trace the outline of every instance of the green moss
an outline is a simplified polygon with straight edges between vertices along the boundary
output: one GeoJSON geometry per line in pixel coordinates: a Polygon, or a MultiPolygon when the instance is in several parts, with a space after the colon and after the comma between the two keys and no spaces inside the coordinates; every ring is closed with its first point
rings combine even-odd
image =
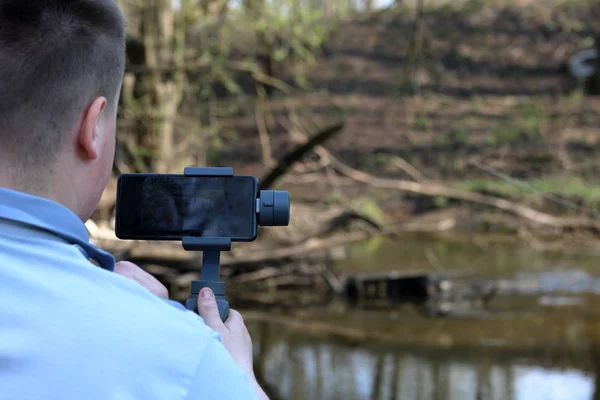
{"type": "Polygon", "coordinates": [[[576,179],[570,179],[568,180],[535,180],[525,182],[527,186],[503,181],[496,181],[474,180],[468,181],[460,184],[465,188],[471,191],[482,191],[496,194],[496,195],[508,198],[513,197],[550,195],[550,194],[575,201],[581,202],[584,206],[589,206],[595,209],[600,203],[600,184],[595,184],[576,179]]]}
{"type": "Polygon", "coordinates": [[[359,198],[354,202],[353,206],[357,209],[362,213],[370,218],[379,224],[385,224],[385,213],[376,201],[370,198],[359,198]]]}

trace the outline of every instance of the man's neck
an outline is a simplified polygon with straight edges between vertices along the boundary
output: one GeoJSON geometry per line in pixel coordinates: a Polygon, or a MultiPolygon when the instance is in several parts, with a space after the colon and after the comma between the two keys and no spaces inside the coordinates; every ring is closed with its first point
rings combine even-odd
{"type": "Polygon", "coordinates": [[[20,190],[16,188],[13,182],[13,180],[4,174],[0,173],[0,187],[3,187],[9,189],[16,190],[20,190]]]}
{"type": "Polygon", "coordinates": [[[60,204],[74,211],[77,207],[76,199],[69,187],[59,180],[53,179],[49,179],[45,181],[38,176],[37,179],[30,177],[20,176],[13,174],[0,173],[0,187],[28,194],[34,196],[44,198],[60,204]]]}

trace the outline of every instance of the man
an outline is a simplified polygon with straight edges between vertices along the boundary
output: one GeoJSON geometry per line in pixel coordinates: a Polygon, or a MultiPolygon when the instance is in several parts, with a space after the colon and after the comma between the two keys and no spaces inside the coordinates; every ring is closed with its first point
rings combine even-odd
{"type": "Polygon", "coordinates": [[[84,223],[96,208],[110,175],[115,149],[116,113],[124,67],[124,22],[122,14],[112,0],[0,0],[0,400],[58,399],[63,400],[266,399],[253,374],[251,341],[240,314],[233,310],[225,324],[220,321],[213,294],[208,290],[202,291],[198,304],[200,315],[175,307],[165,299],[165,290],[151,277],[132,264],[122,263],[115,266],[113,256],[90,246],[84,223]]]}

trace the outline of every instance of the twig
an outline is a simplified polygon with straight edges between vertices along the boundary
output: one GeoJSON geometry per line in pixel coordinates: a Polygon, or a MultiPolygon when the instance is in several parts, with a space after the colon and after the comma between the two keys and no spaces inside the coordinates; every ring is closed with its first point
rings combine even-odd
{"type": "Polygon", "coordinates": [[[224,259],[221,265],[226,265],[232,263],[249,265],[248,264],[294,258],[312,253],[316,253],[330,249],[330,248],[362,241],[372,235],[364,231],[357,231],[320,240],[318,239],[310,239],[301,244],[289,247],[273,250],[263,253],[245,254],[242,259],[230,260],[224,259]]]}
{"type": "Polygon", "coordinates": [[[231,282],[236,283],[244,283],[255,282],[283,275],[290,274],[294,271],[294,267],[287,267],[285,268],[264,268],[257,271],[246,273],[230,278],[231,282]]]}
{"type": "Polygon", "coordinates": [[[314,280],[312,277],[294,276],[279,276],[267,281],[267,287],[274,288],[280,286],[288,285],[303,286],[314,286],[314,280]]]}
{"type": "Polygon", "coordinates": [[[266,92],[263,86],[257,85],[256,89],[258,95],[258,99],[256,102],[256,108],[255,113],[257,127],[261,144],[263,162],[266,166],[271,167],[275,164],[272,154],[272,150],[265,118],[265,112],[263,106],[266,101],[266,92]]]}
{"type": "Polygon", "coordinates": [[[393,163],[415,181],[419,182],[427,180],[427,177],[418,170],[412,165],[402,158],[398,157],[395,157],[393,163]]]}
{"type": "Polygon", "coordinates": [[[424,12],[425,0],[418,0],[417,5],[417,13],[415,17],[415,20],[411,34],[410,44],[407,49],[405,57],[406,61],[403,79],[405,84],[409,84],[414,87],[416,86],[414,80],[414,75],[418,56],[421,51],[422,44],[423,30],[424,12]]]}
{"type": "MultiPolygon", "coordinates": [[[[371,237],[372,233],[361,230],[354,232],[346,233],[323,239],[309,239],[304,242],[277,249],[266,249],[262,251],[249,252],[243,252],[234,256],[227,253],[222,254],[221,267],[235,267],[300,258],[312,253],[318,254],[331,248],[356,243],[371,237]]],[[[139,245],[127,249],[127,259],[133,262],[159,264],[176,269],[191,271],[198,271],[200,264],[200,259],[197,254],[184,251],[182,246],[168,243],[162,244],[151,243],[150,245],[139,245]]],[[[411,229],[409,225],[406,230],[402,224],[385,228],[377,235],[386,236],[411,229]]],[[[109,247],[110,242],[114,245],[117,241],[103,241],[103,248],[109,247]]]]}
{"type": "MultiPolygon", "coordinates": [[[[158,66],[136,65],[128,65],[126,69],[126,73],[141,74],[170,73],[181,72],[194,72],[202,69],[212,67],[213,61],[196,60],[188,61],[181,65],[176,65],[174,62],[167,65],[158,66]]],[[[238,61],[226,62],[223,68],[228,68],[235,71],[249,73],[258,82],[278,89],[286,94],[291,92],[292,88],[291,86],[280,80],[269,76],[260,70],[259,67],[251,62],[238,61]]]]}
{"type": "Polygon", "coordinates": [[[425,250],[425,255],[438,276],[438,277],[442,277],[445,273],[446,272],[442,265],[439,262],[435,254],[432,250],[428,248],[428,249],[425,250]]]}
{"type": "Polygon", "coordinates": [[[336,275],[329,268],[328,267],[323,275],[324,277],[336,294],[340,294],[342,293],[344,289],[344,285],[336,275]]]}
{"type": "Polygon", "coordinates": [[[310,184],[320,182],[323,180],[323,175],[320,173],[311,173],[306,175],[294,176],[287,175],[281,179],[287,183],[300,185],[301,184],[310,184]]]}
{"type": "Polygon", "coordinates": [[[575,211],[583,211],[595,217],[600,217],[600,214],[594,212],[566,199],[546,193],[533,187],[533,186],[527,183],[516,179],[506,174],[491,167],[486,166],[479,163],[477,161],[471,160],[469,164],[501,179],[505,181],[521,187],[526,188],[538,194],[544,198],[555,203],[562,205],[575,211]]]}
{"type": "Polygon", "coordinates": [[[245,62],[234,62],[230,65],[234,70],[251,73],[253,78],[258,82],[278,89],[284,93],[289,94],[293,88],[284,82],[278,79],[271,77],[263,72],[258,68],[256,64],[245,62]]]}
{"type": "Polygon", "coordinates": [[[320,171],[326,167],[330,165],[329,161],[321,158],[319,160],[312,162],[297,163],[292,166],[293,171],[297,173],[302,174],[312,173],[320,171]]]}
{"type": "MultiPolygon", "coordinates": [[[[600,222],[588,219],[570,218],[562,218],[541,212],[524,205],[515,203],[507,200],[477,193],[450,188],[434,183],[425,184],[416,182],[379,178],[355,169],[341,162],[329,153],[329,157],[335,169],[344,175],[355,180],[375,187],[402,191],[429,196],[437,196],[455,199],[496,208],[533,222],[558,228],[579,228],[590,229],[594,231],[600,231],[600,222]]],[[[320,146],[319,151],[328,151],[320,146]]]]}

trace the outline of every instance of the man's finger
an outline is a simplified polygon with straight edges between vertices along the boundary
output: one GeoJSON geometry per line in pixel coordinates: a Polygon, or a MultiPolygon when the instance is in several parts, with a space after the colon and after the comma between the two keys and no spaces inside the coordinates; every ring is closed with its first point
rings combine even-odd
{"type": "Polygon", "coordinates": [[[219,312],[216,300],[212,291],[210,288],[203,288],[200,292],[198,298],[198,313],[203,319],[208,326],[217,331],[221,331],[225,326],[222,321],[219,312]]]}
{"type": "Polygon", "coordinates": [[[168,289],[154,277],[135,264],[125,261],[121,261],[115,265],[114,272],[120,275],[135,281],[148,290],[161,298],[168,299],[169,297],[168,289]]]}
{"type": "Polygon", "coordinates": [[[238,311],[231,309],[229,313],[228,319],[225,321],[224,325],[231,331],[235,333],[235,331],[240,329],[239,328],[241,327],[245,329],[244,321],[242,316],[238,311]]]}

